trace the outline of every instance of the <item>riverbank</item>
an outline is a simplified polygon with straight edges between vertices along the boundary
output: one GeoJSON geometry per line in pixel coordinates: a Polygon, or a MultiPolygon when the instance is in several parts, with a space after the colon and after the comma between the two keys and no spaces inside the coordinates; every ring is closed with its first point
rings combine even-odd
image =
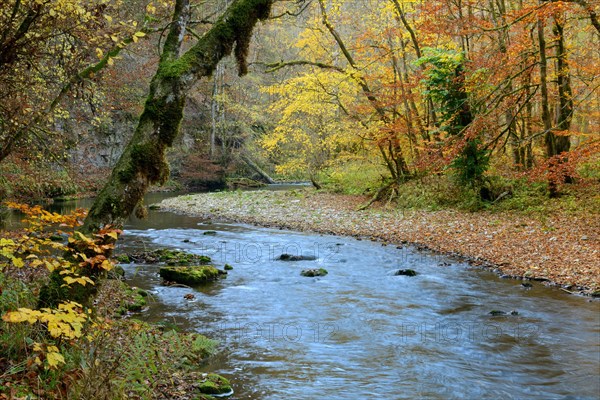
{"type": "Polygon", "coordinates": [[[321,193],[310,189],[275,192],[266,191],[209,193],[181,196],[160,202],[160,209],[213,219],[240,222],[264,226],[365,238],[397,245],[413,244],[418,248],[466,257],[472,264],[495,268],[501,275],[534,279],[557,285],[570,292],[597,293],[600,289],[600,219],[592,216],[557,213],[550,215],[527,216],[519,213],[505,212],[478,212],[472,213],[453,210],[431,211],[390,209],[378,205],[363,211],[356,211],[357,207],[366,201],[366,197],[321,193]]]}

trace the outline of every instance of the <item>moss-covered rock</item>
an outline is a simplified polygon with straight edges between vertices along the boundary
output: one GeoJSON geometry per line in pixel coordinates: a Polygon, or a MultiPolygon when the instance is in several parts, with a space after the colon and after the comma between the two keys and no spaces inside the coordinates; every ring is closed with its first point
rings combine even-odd
{"type": "Polygon", "coordinates": [[[147,304],[147,300],[148,294],[145,290],[133,287],[129,287],[123,282],[124,289],[124,293],[122,298],[116,311],[117,315],[122,315],[128,312],[138,312],[142,311],[147,304]]]}
{"type": "Polygon", "coordinates": [[[116,257],[117,262],[123,264],[128,264],[132,262],[130,258],[127,254],[121,254],[116,257]]]}
{"type": "Polygon", "coordinates": [[[205,283],[217,280],[221,274],[218,269],[212,266],[202,265],[198,266],[167,266],[160,268],[159,273],[164,280],[183,284],[192,285],[205,283]]]}
{"type": "Polygon", "coordinates": [[[110,279],[123,279],[125,275],[125,271],[123,267],[117,265],[115,266],[114,266],[112,270],[110,270],[107,274],[107,278],[110,279]]]}
{"type": "Polygon", "coordinates": [[[199,382],[199,389],[200,393],[204,394],[215,395],[225,395],[232,394],[233,392],[230,382],[225,378],[219,375],[215,374],[208,374],[202,377],[203,381],[199,382]]]}
{"type": "Polygon", "coordinates": [[[202,255],[198,255],[176,250],[168,249],[159,249],[151,251],[139,252],[127,254],[128,258],[137,263],[147,264],[164,263],[171,265],[188,265],[192,264],[203,265],[210,263],[212,261],[210,257],[202,255]]]}
{"type": "Polygon", "coordinates": [[[224,266],[224,270],[226,271],[233,270],[233,266],[232,266],[229,264],[225,264],[224,266]]]}
{"type": "Polygon", "coordinates": [[[310,269],[302,270],[300,274],[303,276],[308,277],[313,277],[324,276],[328,274],[327,270],[323,268],[318,268],[320,269],[310,269]]]}

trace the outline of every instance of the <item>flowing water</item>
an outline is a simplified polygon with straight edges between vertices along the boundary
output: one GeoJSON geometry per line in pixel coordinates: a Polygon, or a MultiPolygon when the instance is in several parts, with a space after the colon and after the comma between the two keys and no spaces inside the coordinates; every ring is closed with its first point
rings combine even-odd
{"type": "Polygon", "coordinates": [[[228,263],[234,267],[225,280],[193,289],[161,286],[156,266],[124,265],[129,283],[150,290],[155,300],[147,311],[135,317],[154,322],[169,322],[220,340],[223,350],[206,368],[232,379],[235,391],[234,399],[356,399],[360,398],[405,399],[600,399],[600,302],[546,288],[535,282],[529,290],[513,280],[501,280],[488,271],[473,268],[462,262],[430,253],[349,238],[286,231],[210,221],[152,210],[148,220],[128,222],[120,251],[168,247],[211,256],[218,267],[228,263]],[[310,278],[300,276],[301,269],[324,268],[330,273],[326,277],[310,278]],[[283,253],[317,257],[316,261],[281,261],[276,258],[283,253]],[[393,275],[399,269],[413,269],[419,273],[414,277],[393,275]],[[492,310],[506,311],[508,315],[490,316],[492,310]],[[191,292],[196,297],[191,302],[183,297],[191,292]],[[211,229],[216,235],[203,235],[211,229]]]}

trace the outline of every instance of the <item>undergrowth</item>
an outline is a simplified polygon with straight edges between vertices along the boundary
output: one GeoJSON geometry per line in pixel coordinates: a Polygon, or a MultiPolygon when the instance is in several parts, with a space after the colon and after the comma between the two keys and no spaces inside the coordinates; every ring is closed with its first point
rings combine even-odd
{"type": "Polygon", "coordinates": [[[24,231],[0,232],[0,369],[0,399],[150,399],[205,398],[197,389],[215,377],[201,372],[206,360],[216,350],[216,342],[197,334],[178,332],[131,319],[121,319],[117,314],[118,308],[131,298],[131,289],[118,280],[99,279],[116,265],[106,254],[110,253],[119,232],[108,227],[89,238],[75,231],[84,215],[81,210],[66,216],[50,213],[40,208],[8,203],[9,207],[18,209],[27,214],[28,227],[24,231]],[[38,299],[52,276],[60,276],[64,280],[60,290],[68,294],[77,293],[76,287],[98,286],[96,301],[88,307],[68,299],[50,307],[40,307],[38,299]]]}

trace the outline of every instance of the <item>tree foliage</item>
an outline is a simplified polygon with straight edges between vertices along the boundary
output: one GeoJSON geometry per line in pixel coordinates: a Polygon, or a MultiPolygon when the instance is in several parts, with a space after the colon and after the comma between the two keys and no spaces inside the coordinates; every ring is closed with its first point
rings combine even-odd
{"type": "MultiPolygon", "coordinates": [[[[339,126],[348,126],[346,134],[370,149],[368,159],[380,159],[394,181],[429,173],[441,173],[449,166],[465,165],[463,179],[480,182],[487,164],[515,177],[527,170],[530,176],[551,182],[550,189],[568,179],[574,164],[584,165],[595,151],[600,123],[598,111],[598,78],[599,38],[596,22],[599,6],[593,3],[570,1],[428,2],[389,1],[368,5],[342,1],[312,3],[304,17],[304,29],[290,42],[299,49],[290,59],[269,64],[270,70],[279,74],[283,80],[274,87],[276,107],[271,110],[280,123],[263,141],[266,149],[284,172],[290,163],[305,169],[310,153],[296,152],[287,159],[273,143],[291,139],[294,126],[321,126],[325,138],[332,129],[320,123],[318,113],[305,114],[293,122],[286,113],[304,100],[304,107],[321,111],[319,105],[337,108],[339,126]],[[276,88],[311,79],[326,83],[327,77],[332,84],[310,87],[311,98],[290,95],[289,108],[281,107],[282,97],[276,88]],[[550,165],[541,176],[535,165],[550,165]],[[349,93],[341,102],[338,93],[349,93]]],[[[338,155],[329,152],[329,163],[334,163],[338,155]]]]}

